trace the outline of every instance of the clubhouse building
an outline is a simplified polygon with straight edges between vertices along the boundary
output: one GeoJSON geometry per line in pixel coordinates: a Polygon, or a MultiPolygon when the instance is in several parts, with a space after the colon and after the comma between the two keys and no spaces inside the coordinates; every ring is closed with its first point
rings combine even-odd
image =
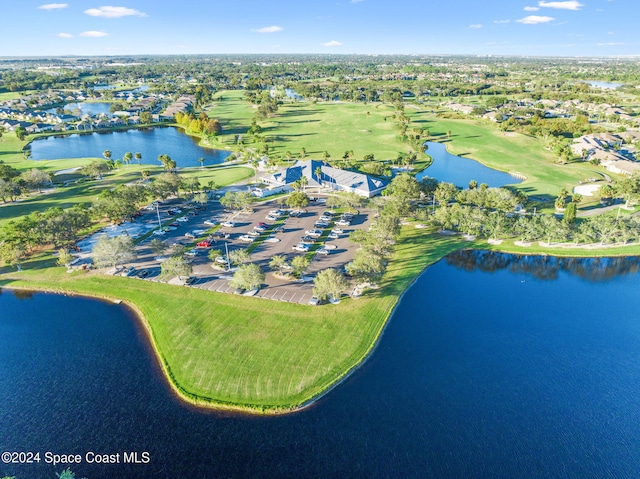
{"type": "MultiPolygon", "coordinates": [[[[380,193],[388,186],[389,182],[365,174],[334,168],[324,162],[316,160],[309,160],[303,161],[299,160],[294,165],[276,173],[261,178],[262,182],[266,184],[271,191],[278,190],[292,189],[292,184],[304,177],[308,180],[305,189],[318,189],[342,191],[354,193],[364,197],[372,197],[380,193]]],[[[265,192],[257,196],[269,196],[265,192]]]]}

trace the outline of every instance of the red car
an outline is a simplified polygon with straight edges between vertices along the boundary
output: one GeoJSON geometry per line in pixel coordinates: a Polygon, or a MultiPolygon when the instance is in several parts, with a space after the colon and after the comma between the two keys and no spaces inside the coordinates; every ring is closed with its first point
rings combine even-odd
{"type": "Polygon", "coordinates": [[[206,248],[211,247],[211,243],[208,241],[202,241],[196,244],[198,245],[196,246],[206,248]]]}

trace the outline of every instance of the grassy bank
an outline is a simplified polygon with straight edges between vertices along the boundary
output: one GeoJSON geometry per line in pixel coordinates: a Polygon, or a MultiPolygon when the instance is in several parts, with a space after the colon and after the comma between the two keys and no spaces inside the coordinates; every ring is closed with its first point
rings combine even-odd
{"type": "Polygon", "coordinates": [[[357,300],[345,300],[341,304],[315,307],[221,294],[125,278],[105,276],[97,273],[65,273],[59,268],[7,273],[0,276],[0,286],[70,292],[103,298],[124,300],[135,307],[148,327],[152,341],[173,387],[185,399],[196,404],[247,411],[270,413],[292,410],[319,396],[358,365],[372,349],[400,295],[426,266],[459,247],[462,243],[456,239],[426,235],[412,228],[406,228],[386,278],[380,289],[357,300]]]}

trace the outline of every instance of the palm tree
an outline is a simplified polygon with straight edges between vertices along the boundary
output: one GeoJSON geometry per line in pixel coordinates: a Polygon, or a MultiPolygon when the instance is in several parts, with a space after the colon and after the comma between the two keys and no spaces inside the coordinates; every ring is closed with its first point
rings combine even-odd
{"type": "Polygon", "coordinates": [[[103,157],[109,161],[111,161],[112,153],[110,150],[105,150],[103,153],[103,157]]]}
{"type": "Polygon", "coordinates": [[[197,159],[200,164],[201,169],[203,169],[205,160],[205,158],[201,157],[197,159]]]}
{"type": "Polygon", "coordinates": [[[142,154],[139,152],[136,152],[134,155],[134,156],[140,166],[141,159],[142,157],[142,154]]]}
{"type": "Polygon", "coordinates": [[[315,168],[314,173],[317,179],[318,183],[322,186],[322,168],[319,166],[315,168]]]}
{"type": "Polygon", "coordinates": [[[123,157],[123,160],[126,165],[128,165],[132,162],[133,154],[130,152],[126,152],[123,157]]]}

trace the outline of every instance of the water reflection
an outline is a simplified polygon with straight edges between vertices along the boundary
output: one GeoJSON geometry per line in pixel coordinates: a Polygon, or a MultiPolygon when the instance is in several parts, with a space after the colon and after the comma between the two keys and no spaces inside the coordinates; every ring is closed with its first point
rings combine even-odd
{"type": "Polygon", "coordinates": [[[606,281],[617,276],[634,274],[640,272],[640,258],[636,256],[628,257],[582,258],[562,258],[549,256],[521,255],[514,255],[490,251],[462,250],[449,255],[444,259],[448,264],[469,272],[478,271],[493,273],[502,270],[508,270],[517,274],[527,274],[537,279],[544,280],[557,280],[560,272],[565,272],[590,281],[606,281]]]}

